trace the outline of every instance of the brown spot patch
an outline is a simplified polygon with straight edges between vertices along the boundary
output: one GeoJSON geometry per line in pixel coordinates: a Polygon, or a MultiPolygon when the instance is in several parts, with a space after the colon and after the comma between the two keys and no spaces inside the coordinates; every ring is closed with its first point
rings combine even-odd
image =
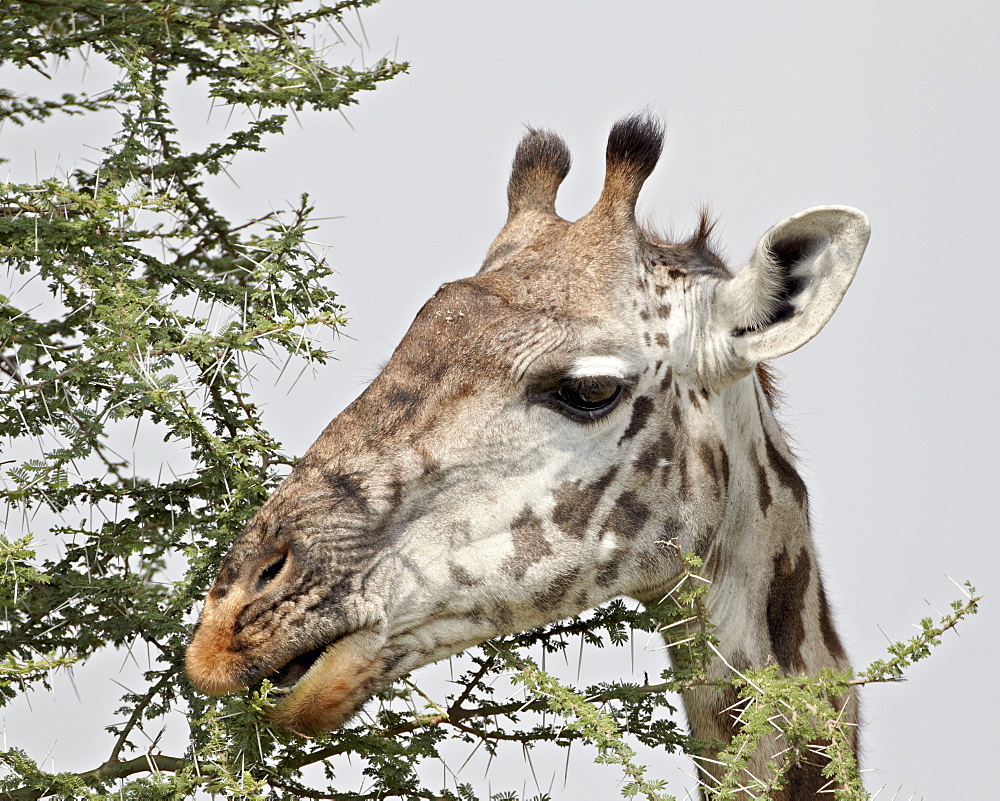
{"type": "Polygon", "coordinates": [[[822,771],[826,761],[810,753],[808,760],[804,757],[793,763],[788,769],[785,775],[785,786],[773,796],[774,801],[811,801],[828,797],[826,793],[819,793],[830,781],[822,776],[822,771]]]}
{"type": "Polygon", "coordinates": [[[609,560],[602,564],[598,572],[596,579],[598,585],[604,587],[613,582],[618,578],[622,562],[624,561],[625,555],[623,551],[617,551],[609,560]]]}
{"type": "Polygon", "coordinates": [[[719,451],[720,455],[720,464],[723,488],[728,491],[730,479],[730,463],[727,450],[724,445],[720,445],[719,451]]]}
{"type": "Polygon", "coordinates": [[[765,431],[765,446],[768,459],[781,484],[791,491],[800,506],[804,504],[807,498],[807,489],[802,479],[789,461],[780,454],[765,431]]]}
{"type": "Polygon", "coordinates": [[[818,594],[819,598],[819,626],[824,643],[829,653],[835,657],[838,661],[846,659],[846,653],[838,634],[833,623],[824,586],[820,581],[818,594]]]}
{"type": "Polygon", "coordinates": [[[403,492],[403,482],[397,478],[395,478],[389,481],[388,486],[391,507],[396,508],[401,504],[403,492]]]}
{"type": "Polygon", "coordinates": [[[521,581],[530,567],[542,559],[553,554],[553,549],[543,533],[543,521],[527,506],[512,525],[513,554],[504,560],[501,569],[511,574],[516,581],[521,581]]]}
{"type": "Polygon", "coordinates": [[[513,624],[515,616],[513,611],[509,605],[498,601],[493,601],[489,607],[489,615],[491,620],[501,629],[510,628],[513,624]]]}
{"type": "MultiPolygon", "coordinates": [[[[640,501],[635,491],[627,490],[619,497],[604,522],[601,532],[614,532],[623,536],[631,536],[643,528],[650,515],[649,507],[640,501]]],[[[600,585],[606,585],[617,579],[626,550],[619,547],[601,567],[596,579],[600,585]]]]}
{"type": "Polygon", "coordinates": [[[662,528],[662,540],[669,545],[672,544],[672,541],[678,538],[683,531],[683,525],[679,520],[673,517],[667,517],[664,521],[662,528]]]}
{"type": "Polygon", "coordinates": [[[384,390],[382,400],[386,408],[392,410],[398,415],[397,420],[401,422],[408,422],[413,419],[423,399],[421,394],[418,390],[398,384],[391,384],[384,390]]]}
{"type": "Polygon", "coordinates": [[[635,463],[637,469],[648,476],[661,466],[659,462],[664,461],[668,463],[673,459],[674,451],[674,445],[670,430],[663,429],[641,452],[635,463]]]}
{"type": "Polygon", "coordinates": [[[620,495],[604,522],[602,531],[612,531],[624,535],[631,535],[642,529],[649,518],[650,512],[649,507],[638,499],[636,492],[628,490],[620,495]]]}
{"type": "Polygon", "coordinates": [[[766,469],[759,459],[756,446],[750,447],[750,459],[755,468],[757,478],[758,498],[758,503],[762,514],[766,515],[769,508],[773,501],[766,469]]]}
{"type": "Polygon", "coordinates": [[[668,367],[660,383],[660,388],[662,392],[666,392],[670,387],[673,382],[673,377],[672,368],[668,367]]]}
{"type": "Polygon", "coordinates": [[[715,486],[716,496],[719,497],[720,474],[715,459],[715,452],[711,445],[707,442],[703,442],[699,444],[698,453],[699,458],[706,472],[715,486]]]}
{"type": "Polygon", "coordinates": [[[811,565],[808,551],[802,547],[793,565],[787,548],[774,557],[772,578],[767,599],[766,616],[771,646],[780,667],[787,673],[804,671],[806,665],[799,651],[805,638],[804,616],[805,612],[805,598],[811,575],[811,565]]]}
{"type": "Polygon", "coordinates": [[[689,500],[691,493],[691,489],[690,480],[688,472],[687,457],[683,451],[676,461],[677,469],[680,476],[680,489],[681,497],[685,500],[689,500]]]}
{"type": "Polygon", "coordinates": [[[542,592],[535,593],[534,600],[537,606],[542,609],[548,609],[561,602],[572,587],[580,572],[577,567],[556,577],[550,584],[548,589],[542,592]]]}
{"type": "Polygon", "coordinates": [[[653,401],[648,396],[640,396],[634,399],[632,414],[628,425],[618,442],[619,446],[626,441],[635,437],[645,426],[654,407],[653,401]]]}
{"type": "Polygon", "coordinates": [[[743,729],[743,723],[739,716],[743,707],[748,702],[744,699],[740,699],[737,689],[731,686],[726,686],[719,690],[713,706],[713,713],[717,719],[717,726],[725,735],[724,741],[727,745],[743,729]]]}
{"type": "Polygon", "coordinates": [[[482,582],[473,576],[462,566],[453,562],[449,562],[448,566],[451,579],[457,584],[461,586],[470,587],[479,586],[482,582]]]}
{"type": "Polygon", "coordinates": [[[585,483],[580,480],[563,484],[555,493],[555,505],[552,512],[552,521],[565,534],[579,539],[583,538],[597,508],[617,473],[618,467],[613,465],[605,474],[592,483],[585,483]]]}

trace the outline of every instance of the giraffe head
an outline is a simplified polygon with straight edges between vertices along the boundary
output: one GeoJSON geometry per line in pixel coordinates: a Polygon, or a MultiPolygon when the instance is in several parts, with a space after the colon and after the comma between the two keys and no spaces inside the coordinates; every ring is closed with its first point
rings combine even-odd
{"type": "Polygon", "coordinates": [[[594,209],[573,223],[555,214],[555,195],[571,164],[565,144],[552,133],[530,130],[516,152],[508,189],[509,217],[476,276],[445,285],[425,304],[383,371],[356,401],[331,422],[232,547],[208,596],[186,657],[193,683],[207,693],[228,693],[266,677],[289,690],[274,712],[278,724],[302,734],[338,727],[373,694],[406,672],[486,640],[572,615],[620,594],[650,599],[679,572],[683,551],[710,552],[743,490],[733,444],[753,422],[760,390],[757,365],[800,347],[828,321],[852,279],[868,238],[867,219],[853,208],[824,207],[800,213],[767,231],[747,264],[733,275],[709,246],[707,222],[689,240],[671,243],[648,236],[635,222],[636,198],[662,151],[662,128],[642,115],[617,122],[608,140],[606,182],[594,209]]]}

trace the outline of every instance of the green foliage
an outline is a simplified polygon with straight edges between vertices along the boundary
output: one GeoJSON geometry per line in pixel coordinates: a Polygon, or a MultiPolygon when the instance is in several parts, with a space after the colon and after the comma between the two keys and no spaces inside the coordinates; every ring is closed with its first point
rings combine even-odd
{"type": "Polygon", "coordinates": [[[812,677],[782,675],[775,665],[742,674],[735,683],[742,699],[740,714],[741,728],[730,744],[717,754],[717,758],[727,766],[726,774],[708,793],[712,799],[743,799],[742,790],[749,789],[758,797],[771,797],[784,786],[789,769],[800,760],[815,762],[820,754],[829,759],[823,775],[842,786],[831,793],[837,799],[866,799],[852,748],[852,725],[843,722],[841,713],[830,700],[849,688],[850,676],[828,672],[812,677]],[[775,777],[771,779],[748,778],[748,761],[758,742],[780,731],[789,745],[789,753],[783,762],[775,766],[775,777]]]}
{"type": "Polygon", "coordinates": [[[971,583],[967,582],[960,587],[965,599],[954,600],[951,604],[952,613],[942,616],[940,621],[936,622],[929,618],[925,618],[920,621],[920,633],[907,641],[892,643],[888,649],[891,658],[885,660],[877,660],[860,674],[858,682],[863,683],[901,680],[908,666],[929,656],[933,648],[941,644],[940,637],[947,631],[953,628],[964,618],[978,611],[978,604],[981,599],[971,583]]]}
{"type": "MultiPolygon", "coordinates": [[[[732,768],[712,796],[733,798],[744,753],[780,727],[795,753],[825,741],[830,776],[849,784],[841,798],[864,797],[831,697],[851,683],[894,680],[976,605],[974,593],[940,624],[924,623],[922,634],[859,677],[785,677],[770,669],[739,676],[735,684],[744,702],[742,733],[730,747],[693,742],[676,723],[671,693],[703,683],[715,643],[696,556],[663,601],[640,610],[618,599],[584,616],[486,644],[471,654],[449,697],[436,701],[409,680],[391,687],[367,714],[340,731],[309,740],[277,733],[266,725],[272,687],[266,681],[244,693],[211,700],[193,691],[183,675],[183,656],[196,603],[203,597],[222,555],[294,460],[265,429],[249,375],[263,360],[323,362],[329,355],[315,337],[344,323],[326,265],[307,245],[312,209],[306,195],[292,208],[233,223],[210,197],[211,180],[244,152],[265,150],[268,138],[283,131],[289,111],[340,109],[407,67],[384,61],[363,69],[331,64],[324,45],[308,46],[314,34],[374,0],[307,5],[291,0],[21,0],[0,5],[0,64],[50,75],[55,61],[85,57],[111,65],[119,77],[106,92],[43,98],[0,89],[0,124],[37,125],[64,115],[115,114],[119,127],[91,167],[59,180],[0,184],[0,255],[10,278],[33,278],[48,291],[44,304],[19,305],[16,295],[0,298],[0,416],[7,525],[24,533],[0,538],[0,706],[110,647],[150,650],[156,663],[105,722],[114,742],[104,763],[77,773],[50,773],[15,743],[0,754],[0,793],[9,798],[69,797],[171,799],[194,797],[478,800],[469,783],[442,789],[419,771],[450,741],[482,747],[490,756],[511,741],[524,748],[586,744],[623,774],[622,795],[666,800],[663,784],[636,761],[634,744],[699,754],[711,749],[732,768]],[[635,631],[660,633],[671,647],[675,665],[656,682],[569,686],[546,671],[545,658],[566,653],[571,644],[627,646],[635,631]],[[220,106],[249,110],[245,123],[200,149],[191,149],[168,98],[179,77],[220,106]],[[182,715],[189,727],[188,748],[170,755],[158,748],[159,733],[182,715]],[[146,471],[141,449],[152,443],[173,453],[170,471],[146,471]],[[345,790],[341,775],[347,758],[362,766],[363,789],[345,790]],[[514,699],[499,696],[504,678],[523,693],[514,699]],[[133,439],[140,458],[119,453],[133,439]]],[[[509,801],[521,796],[502,790],[489,801],[509,801]]]]}

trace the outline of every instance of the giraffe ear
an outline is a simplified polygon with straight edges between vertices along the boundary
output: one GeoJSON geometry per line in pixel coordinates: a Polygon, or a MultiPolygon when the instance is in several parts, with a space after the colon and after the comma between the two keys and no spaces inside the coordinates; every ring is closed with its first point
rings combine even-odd
{"type": "Polygon", "coordinates": [[[832,316],[851,283],[869,240],[870,228],[867,217],[858,210],[843,206],[822,206],[801,212],[775,225],[762,237],[749,263],[733,278],[719,287],[716,300],[720,322],[727,329],[733,350],[745,369],[794,351],[815,336],[832,316]]]}

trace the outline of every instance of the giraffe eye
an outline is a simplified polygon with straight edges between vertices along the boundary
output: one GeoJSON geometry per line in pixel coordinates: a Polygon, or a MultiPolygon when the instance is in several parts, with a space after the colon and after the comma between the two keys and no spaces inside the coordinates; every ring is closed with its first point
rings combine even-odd
{"type": "Polygon", "coordinates": [[[551,395],[555,408],[573,418],[585,422],[598,419],[610,413],[618,404],[623,395],[624,387],[620,379],[615,377],[589,377],[567,380],[551,395]]]}
{"type": "Polygon", "coordinates": [[[287,560],[287,554],[284,554],[263,570],[259,576],[256,583],[256,591],[260,592],[272,581],[276,578],[278,574],[284,566],[287,560]]]}

